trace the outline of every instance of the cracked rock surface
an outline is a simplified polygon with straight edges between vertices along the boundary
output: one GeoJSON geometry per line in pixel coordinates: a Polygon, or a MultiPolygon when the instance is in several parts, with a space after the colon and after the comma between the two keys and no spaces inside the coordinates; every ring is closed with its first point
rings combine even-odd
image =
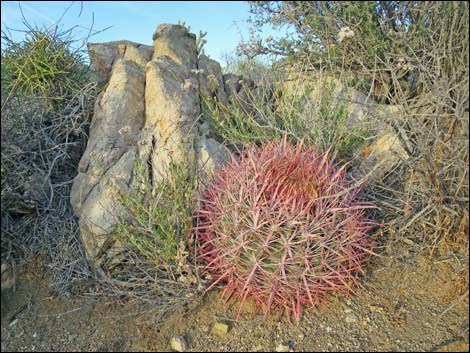
{"type": "Polygon", "coordinates": [[[208,127],[200,122],[201,109],[199,92],[210,92],[209,83],[213,76],[218,84],[214,92],[225,102],[227,96],[219,63],[197,53],[196,36],[180,25],[161,24],[153,35],[154,47],[123,41],[88,45],[92,62],[91,67],[98,83],[104,84],[104,89],[97,98],[87,146],[79,165],[79,172],[74,181],[71,194],[71,203],[79,219],[81,235],[89,261],[99,266],[117,248],[112,234],[123,211],[105,184],[111,181],[124,192],[132,187],[132,170],[136,161],[141,161],[154,182],[162,178],[170,161],[187,164],[190,169],[204,168],[206,172],[221,164],[226,157],[225,149],[216,141],[209,137],[208,127]],[[199,64],[204,72],[198,76],[199,64]]]}

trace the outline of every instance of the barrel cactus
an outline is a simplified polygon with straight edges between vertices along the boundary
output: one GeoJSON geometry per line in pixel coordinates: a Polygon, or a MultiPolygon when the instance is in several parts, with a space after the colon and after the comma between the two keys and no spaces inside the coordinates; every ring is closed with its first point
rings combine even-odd
{"type": "Polygon", "coordinates": [[[346,177],[345,167],[339,167],[329,151],[319,152],[314,148],[308,148],[300,144],[293,146],[285,139],[261,147],[253,146],[246,148],[239,157],[232,156],[226,166],[214,173],[212,181],[203,192],[194,232],[199,245],[198,257],[204,264],[205,271],[215,279],[212,285],[224,284],[223,295],[228,298],[233,296],[241,298],[239,314],[244,302],[250,297],[255,307],[267,314],[273,309],[285,309],[289,318],[293,316],[298,321],[303,310],[314,307],[325,300],[328,293],[350,293],[359,283],[355,274],[363,271],[364,264],[373,252],[374,242],[367,233],[376,225],[367,218],[364,211],[374,205],[358,200],[359,187],[353,187],[346,177]]]}

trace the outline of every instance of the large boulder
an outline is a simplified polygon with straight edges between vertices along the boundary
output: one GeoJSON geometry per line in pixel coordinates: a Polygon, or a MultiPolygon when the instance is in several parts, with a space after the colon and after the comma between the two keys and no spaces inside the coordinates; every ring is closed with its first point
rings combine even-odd
{"type": "MultiPolygon", "coordinates": [[[[81,159],[71,193],[71,203],[79,219],[81,235],[86,252],[92,264],[99,266],[108,261],[119,261],[117,255],[123,248],[116,239],[114,229],[126,213],[114,196],[108,184],[116,185],[123,194],[134,188],[132,171],[138,161],[154,184],[164,177],[168,166],[173,162],[186,164],[191,172],[203,176],[212,170],[221,166],[228,157],[222,145],[214,139],[208,124],[201,121],[202,97],[217,98],[223,105],[235,100],[251,114],[253,108],[250,104],[251,96],[271,100],[275,91],[273,87],[263,87],[244,77],[230,74],[222,75],[220,64],[197,52],[196,35],[189,33],[185,26],[164,24],[158,27],[153,36],[153,47],[125,41],[89,45],[91,64],[96,80],[104,86],[96,102],[87,147],[81,159]]],[[[376,124],[387,119],[373,119],[379,114],[401,114],[391,106],[377,105],[360,92],[346,88],[336,79],[327,77],[307,82],[305,77],[293,77],[283,86],[281,99],[289,103],[301,97],[305,116],[309,116],[309,109],[317,109],[324,95],[328,95],[329,109],[336,109],[340,104],[345,106],[349,114],[346,123],[350,127],[366,125],[371,136],[376,136],[367,147],[356,152],[353,174],[357,179],[367,175],[373,170],[374,178],[381,178],[400,161],[408,157],[403,147],[403,140],[384,123],[376,124]]]]}
{"type": "Polygon", "coordinates": [[[152,164],[155,171],[159,172],[164,170],[172,159],[176,163],[184,162],[189,163],[194,159],[194,150],[192,144],[197,127],[195,123],[199,113],[197,81],[192,78],[188,69],[167,56],[158,57],[147,64],[146,77],[146,118],[145,127],[149,130],[145,133],[152,136],[156,143],[152,155],[152,164]],[[188,80],[190,85],[184,86],[184,82],[188,80]]]}
{"type": "Polygon", "coordinates": [[[148,46],[125,41],[89,45],[90,55],[97,81],[104,82],[104,90],[98,97],[90,130],[89,140],[72,187],[71,202],[79,219],[81,235],[86,252],[92,264],[99,267],[106,261],[112,261],[120,246],[114,235],[117,223],[125,213],[107,185],[110,181],[125,193],[132,187],[132,171],[136,161],[141,161],[155,182],[163,177],[170,162],[185,163],[192,172],[205,173],[221,165],[227,157],[225,150],[219,143],[209,137],[208,127],[200,121],[200,91],[207,91],[209,79],[218,81],[217,93],[222,99],[226,99],[220,67],[216,62],[204,57],[199,61],[195,35],[188,32],[184,26],[164,24],[158,27],[153,37],[154,45],[151,53],[148,46]],[[205,76],[201,76],[198,71],[199,63],[205,68],[205,76]]]}
{"type": "Polygon", "coordinates": [[[289,72],[281,87],[282,91],[282,100],[287,102],[300,100],[302,103],[301,107],[303,116],[309,116],[317,110],[324,100],[328,105],[329,111],[334,111],[341,107],[347,112],[345,124],[347,129],[362,131],[368,136],[367,143],[358,146],[349,153],[354,157],[349,171],[356,180],[363,179],[366,183],[381,180],[400,162],[407,160],[409,156],[404,145],[408,142],[403,139],[407,134],[400,130],[400,126],[391,127],[388,122],[393,121],[401,124],[405,113],[402,106],[379,104],[363,93],[346,85],[337,77],[325,75],[309,76],[300,75],[295,72],[289,72]]]}
{"type": "Polygon", "coordinates": [[[369,124],[370,120],[374,115],[377,104],[369,97],[355,89],[344,85],[342,81],[336,77],[323,74],[319,74],[305,77],[296,73],[288,73],[280,88],[283,101],[289,102],[294,101],[302,101],[303,116],[308,116],[314,111],[318,110],[320,106],[325,101],[328,105],[328,109],[332,112],[340,108],[344,108],[347,113],[347,118],[345,122],[348,127],[362,127],[369,124]]]}
{"type": "Polygon", "coordinates": [[[91,62],[91,70],[94,76],[94,79],[101,85],[107,83],[110,78],[112,68],[117,59],[123,59],[134,62],[143,67],[151,59],[154,47],[128,41],[123,40],[121,41],[117,41],[105,43],[88,43],[87,46],[91,62]]]}
{"type": "Polygon", "coordinates": [[[153,40],[154,48],[153,59],[165,56],[168,56],[183,68],[190,70],[197,68],[198,57],[196,41],[196,35],[188,32],[185,26],[180,25],[162,24],[157,29],[153,35],[153,40]]]}
{"type": "Polygon", "coordinates": [[[226,89],[225,91],[224,81],[220,64],[216,61],[209,58],[205,55],[200,55],[198,63],[198,68],[200,71],[199,77],[200,83],[201,93],[211,98],[216,97],[221,103],[226,104],[228,103],[228,99],[226,89]]]}
{"type": "Polygon", "coordinates": [[[105,183],[108,179],[114,181],[125,187],[129,187],[132,169],[137,153],[137,147],[135,142],[143,126],[145,107],[144,103],[145,71],[135,63],[124,59],[118,59],[114,65],[109,82],[106,88],[99,96],[96,102],[94,115],[90,129],[90,134],[86,150],[79,163],[78,174],[73,183],[71,193],[71,203],[78,217],[83,243],[89,257],[95,259],[115,226],[119,208],[105,183]]]}

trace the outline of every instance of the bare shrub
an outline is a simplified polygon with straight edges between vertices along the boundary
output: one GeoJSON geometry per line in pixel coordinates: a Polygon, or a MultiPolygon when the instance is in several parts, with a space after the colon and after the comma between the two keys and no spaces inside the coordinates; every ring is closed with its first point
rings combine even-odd
{"type": "Polygon", "coordinates": [[[86,142],[88,127],[96,94],[95,84],[89,82],[87,67],[80,49],[72,49],[68,31],[60,33],[55,29],[37,29],[29,27],[30,31],[23,42],[15,43],[3,32],[6,46],[2,52],[1,151],[2,161],[1,174],[2,260],[23,259],[30,255],[45,255],[46,265],[53,277],[52,284],[54,292],[65,294],[73,290],[73,284],[91,276],[80,239],[78,226],[69,202],[70,187],[86,142]]]}
{"type": "Polygon", "coordinates": [[[465,2],[366,2],[354,3],[332,2],[280,2],[259,1],[251,3],[255,29],[269,23],[275,27],[290,26],[292,35],[267,42],[255,37],[248,43],[242,43],[239,50],[252,58],[261,53],[284,57],[283,62],[301,73],[314,75],[325,70],[348,82],[379,103],[391,105],[394,109],[377,113],[374,117],[377,126],[388,126],[397,133],[405,153],[397,165],[379,180],[368,179],[366,191],[382,208],[386,232],[392,242],[405,241],[416,250],[433,255],[439,248],[444,254],[448,248],[459,249],[468,268],[468,236],[469,186],[468,182],[469,78],[469,5],[465,2]]]}

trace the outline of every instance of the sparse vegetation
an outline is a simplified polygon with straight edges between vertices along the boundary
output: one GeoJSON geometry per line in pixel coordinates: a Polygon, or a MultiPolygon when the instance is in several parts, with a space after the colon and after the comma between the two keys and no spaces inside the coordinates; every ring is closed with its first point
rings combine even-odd
{"type": "Polygon", "coordinates": [[[156,181],[156,186],[150,178],[145,166],[140,162],[136,162],[133,172],[133,179],[130,190],[123,191],[115,185],[111,185],[119,202],[123,207],[126,213],[119,223],[116,230],[117,235],[120,240],[131,245],[135,251],[157,265],[176,263],[178,251],[183,245],[188,243],[191,231],[194,193],[197,189],[197,178],[186,165],[171,163],[165,177],[160,180],[156,181]]]}
{"type": "Polygon", "coordinates": [[[341,158],[348,160],[352,151],[364,142],[367,137],[367,131],[358,124],[351,127],[347,120],[348,114],[345,104],[334,98],[334,83],[325,80],[324,85],[317,85],[318,92],[314,93],[312,85],[306,84],[299,85],[294,83],[293,88],[283,87],[281,82],[274,83],[281,86],[276,89],[272,86],[262,85],[268,80],[261,80],[255,90],[249,81],[242,81],[240,94],[232,94],[229,98],[229,103],[225,104],[216,97],[203,97],[204,107],[204,120],[208,122],[220,140],[229,145],[235,145],[240,147],[250,144],[260,144],[275,139],[280,140],[285,134],[291,142],[295,143],[302,140],[309,145],[321,147],[325,150],[329,148],[338,153],[341,158]],[[277,97],[276,92],[283,88],[288,91],[277,97]]]}
{"type": "Polygon", "coordinates": [[[77,167],[85,146],[89,123],[96,94],[95,84],[89,82],[88,69],[80,48],[74,49],[71,31],[58,32],[56,28],[34,28],[28,25],[29,32],[23,42],[16,43],[5,33],[1,33],[6,48],[2,48],[1,135],[2,168],[1,177],[2,260],[8,263],[17,262],[31,254],[44,256],[47,267],[54,278],[53,289],[59,293],[69,293],[75,281],[88,278],[91,274],[79,238],[79,230],[69,202],[71,182],[77,172],[77,167]]]}
{"type": "MultiPolygon", "coordinates": [[[[56,293],[71,293],[75,284],[87,278],[95,286],[93,295],[103,294],[120,301],[129,297],[151,305],[158,314],[156,321],[205,293],[204,280],[198,276],[198,259],[204,262],[213,287],[226,281],[226,294],[237,296],[244,302],[249,294],[266,314],[273,307],[283,308],[299,320],[302,305],[315,306],[333,291],[349,292],[374,244],[367,235],[373,220],[381,223],[378,251],[402,261],[422,254],[433,260],[456,263],[453,269],[456,299],[449,306],[468,298],[469,254],[469,2],[444,2],[392,1],[341,2],[251,1],[254,30],[266,24],[291,27],[291,34],[282,38],[254,38],[238,46],[241,57],[228,62],[224,73],[236,73],[224,81],[226,87],[236,87],[223,99],[215,93],[221,84],[213,73],[208,78],[210,97],[199,91],[202,114],[200,123],[208,123],[211,136],[234,151],[229,168],[217,173],[202,198],[203,209],[193,217],[201,176],[186,164],[171,164],[165,178],[154,180],[143,163],[135,164],[129,190],[109,184],[124,210],[115,234],[128,252],[109,266],[112,274],[91,270],[82,247],[78,224],[69,202],[70,188],[85,146],[97,90],[81,48],[75,49],[71,31],[58,31],[56,27],[43,29],[30,27],[24,42],[16,43],[3,32],[1,99],[1,174],[2,262],[15,263],[28,254],[43,255],[56,293]],[[396,164],[378,179],[367,174],[358,181],[343,172],[367,154],[363,148],[387,128],[396,135],[404,152],[396,164]],[[325,166],[306,158],[291,163],[258,153],[268,144],[272,151],[280,140],[296,153],[304,147],[314,156],[325,156],[325,166]],[[361,104],[371,106],[361,121],[351,121],[350,92],[357,92],[366,98],[361,104]],[[321,197],[332,198],[331,203],[318,201],[317,189],[312,189],[315,167],[332,179],[321,197]],[[356,195],[377,205],[365,219],[358,213],[368,207],[366,203],[355,203],[356,195]],[[326,161],[330,152],[347,165],[339,171],[326,161]],[[320,247],[310,242],[310,235],[329,240],[320,247]],[[278,191],[290,188],[282,201],[270,197],[278,191]],[[347,198],[335,198],[336,186],[347,191],[347,198]],[[297,252],[289,265],[279,256],[297,252]],[[327,210],[321,219],[311,217],[318,208],[327,210]],[[321,274],[307,278],[302,271],[308,268],[321,274]],[[257,55],[269,55],[273,65],[267,65],[257,55]],[[265,224],[253,226],[262,211],[265,224]],[[195,226],[198,243],[189,235],[195,226]],[[406,251],[396,251],[404,243],[406,251]]],[[[198,58],[203,54],[206,32],[200,32],[196,42],[198,58]]],[[[198,85],[204,71],[196,68],[198,85]]],[[[92,159],[95,168],[100,169],[100,159],[92,159]]],[[[183,82],[189,90],[196,81],[183,82]]],[[[131,135],[127,145],[135,143],[131,135]]]]}
{"type": "Polygon", "coordinates": [[[397,166],[382,180],[369,180],[365,192],[380,205],[384,212],[381,216],[386,222],[387,234],[396,242],[406,238],[419,246],[419,251],[434,255],[439,247],[445,248],[456,241],[465,255],[468,268],[468,219],[466,215],[469,209],[468,161],[469,99],[469,5],[465,2],[420,2],[416,1],[352,2],[293,2],[251,1],[252,21],[255,31],[267,23],[275,27],[290,26],[292,35],[268,41],[258,37],[240,45],[240,52],[251,58],[264,53],[283,57],[283,62],[294,70],[314,77],[327,72],[360,89],[376,102],[394,105],[397,111],[393,114],[375,114],[372,118],[376,126],[388,127],[396,132],[406,153],[397,166]]]}

